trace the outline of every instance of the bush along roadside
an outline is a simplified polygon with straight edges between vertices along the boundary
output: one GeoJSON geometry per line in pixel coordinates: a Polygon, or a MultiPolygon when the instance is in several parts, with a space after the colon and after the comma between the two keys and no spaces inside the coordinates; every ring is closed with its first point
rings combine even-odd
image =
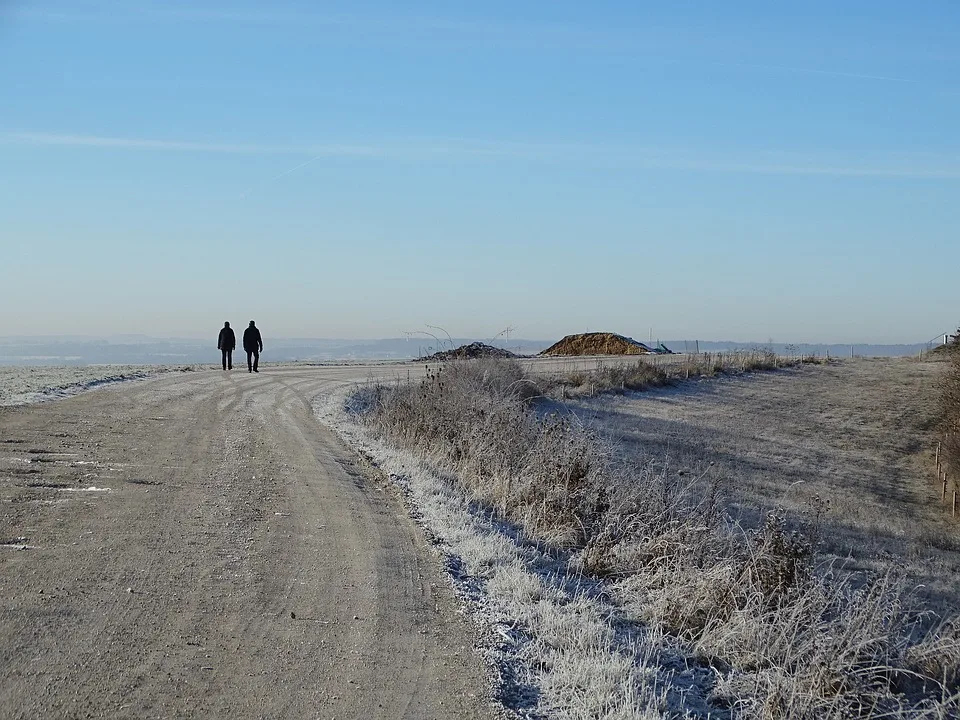
{"type": "Polygon", "coordinates": [[[758,718],[957,717],[960,710],[960,633],[951,623],[924,632],[903,590],[889,578],[856,587],[839,573],[815,570],[814,548],[806,536],[790,529],[786,518],[771,513],[760,529],[742,529],[726,517],[718,490],[703,496],[690,491],[654,462],[641,466],[623,464],[614,448],[569,414],[536,411],[541,390],[514,360],[452,362],[412,383],[370,384],[354,390],[347,409],[367,430],[388,444],[415,455],[453,479],[459,494],[519,529],[524,538],[555,557],[571,577],[591,578],[629,621],[682,648],[692,664],[709,668],[716,678],[711,695],[714,717],[758,718]]]}

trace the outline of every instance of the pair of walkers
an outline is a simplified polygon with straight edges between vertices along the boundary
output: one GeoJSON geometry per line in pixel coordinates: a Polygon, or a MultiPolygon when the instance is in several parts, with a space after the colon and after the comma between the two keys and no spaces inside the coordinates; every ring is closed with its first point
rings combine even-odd
{"type": "MultiPolygon", "coordinates": [[[[248,372],[259,372],[258,367],[259,355],[263,348],[262,338],[259,329],[255,326],[255,322],[251,320],[248,327],[244,331],[242,340],[244,349],[247,355],[248,372]]],[[[236,346],[236,339],[234,331],[230,326],[230,322],[225,322],[219,334],[217,347],[222,352],[222,362],[224,370],[232,369],[232,353],[236,346]]]]}

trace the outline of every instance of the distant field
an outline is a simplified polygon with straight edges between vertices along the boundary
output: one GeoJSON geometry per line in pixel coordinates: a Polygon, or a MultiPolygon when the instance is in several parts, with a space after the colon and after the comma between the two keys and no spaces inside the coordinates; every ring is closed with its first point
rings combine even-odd
{"type": "Polygon", "coordinates": [[[667,458],[680,482],[721,480],[731,502],[731,510],[752,526],[764,509],[780,506],[814,524],[821,511],[824,556],[846,562],[849,568],[902,570],[935,607],[946,609],[960,604],[960,526],[940,504],[940,493],[933,480],[931,442],[937,398],[936,381],[945,364],[900,358],[844,360],[835,364],[686,383],[681,386],[618,397],[605,397],[578,404],[579,412],[598,421],[630,454],[667,458]]]}
{"type": "Polygon", "coordinates": [[[38,366],[32,367],[0,366],[0,406],[18,405],[70,396],[102,384],[146,377],[157,373],[184,369],[180,366],[103,365],[78,367],[60,366],[38,366]]]}

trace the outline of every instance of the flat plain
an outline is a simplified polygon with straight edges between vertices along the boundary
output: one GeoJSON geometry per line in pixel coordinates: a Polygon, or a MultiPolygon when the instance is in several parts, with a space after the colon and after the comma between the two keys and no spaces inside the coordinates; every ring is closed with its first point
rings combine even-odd
{"type": "Polygon", "coordinates": [[[144,378],[161,373],[186,370],[188,366],[112,365],[67,366],[41,366],[0,366],[0,406],[21,405],[69,397],[103,385],[144,378]]]}
{"type": "Polygon", "coordinates": [[[608,396],[577,404],[578,412],[595,422],[635,461],[668,463],[680,482],[703,488],[718,481],[729,499],[732,514],[749,526],[755,526],[764,512],[779,509],[821,535],[820,551],[823,558],[847,569],[902,573],[933,608],[947,611],[960,605],[960,521],[952,519],[935,479],[933,450],[938,380],[945,364],[906,358],[855,358],[777,371],[691,381],[677,386],[621,396],[608,396]]]}

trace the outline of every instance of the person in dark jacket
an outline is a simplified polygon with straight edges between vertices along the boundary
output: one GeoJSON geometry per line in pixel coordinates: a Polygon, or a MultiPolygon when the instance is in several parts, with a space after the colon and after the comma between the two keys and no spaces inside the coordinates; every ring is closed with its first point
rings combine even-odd
{"type": "Polygon", "coordinates": [[[261,335],[253,320],[251,320],[248,327],[244,332],[243,337],[243,347],[247,354],[248,368],[248,372],[258,372],[258,365],[259,355],[263,348],[261,335]]]}
{"type": "Polygon", "coordinates": [[[236,346],[236,340],[234,331],[230,326],[229,322],[225,322],[224,327],[220,330],[217,347],[222,351],[222,358],[223,370],[232,369],[232,353],[236,346]]]}

